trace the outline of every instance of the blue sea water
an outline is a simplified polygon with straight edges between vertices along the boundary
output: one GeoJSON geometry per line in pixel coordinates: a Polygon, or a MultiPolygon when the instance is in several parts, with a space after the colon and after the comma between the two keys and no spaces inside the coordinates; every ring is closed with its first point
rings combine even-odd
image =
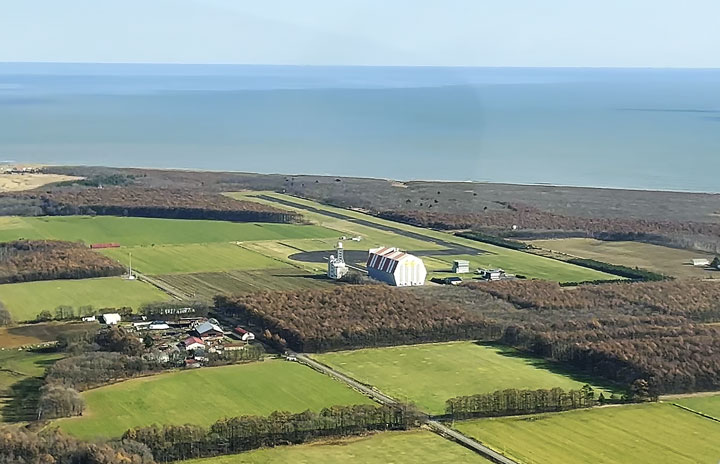
{"type": "Polygon", "coordinates": [[[0,161],[155,167],[380,177],[406,180],[437,179],[720,192],[720,70],[367,67],[314,67],[215,65],[133,65],[0,63],[0,161]]]}

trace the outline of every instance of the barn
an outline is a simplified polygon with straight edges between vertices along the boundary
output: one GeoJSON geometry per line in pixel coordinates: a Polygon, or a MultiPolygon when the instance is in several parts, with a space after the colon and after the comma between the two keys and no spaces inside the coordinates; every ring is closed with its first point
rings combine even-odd
{"type": "Polygon", "coordinates": [[[366,265],[369,277],[382,281],[394,286],[419,286],[424,284],[427,273],[425,266],[422,260],[415,256],[401,251],[397,248],[381,247],[383,248],[370,249],[366,265]]]}

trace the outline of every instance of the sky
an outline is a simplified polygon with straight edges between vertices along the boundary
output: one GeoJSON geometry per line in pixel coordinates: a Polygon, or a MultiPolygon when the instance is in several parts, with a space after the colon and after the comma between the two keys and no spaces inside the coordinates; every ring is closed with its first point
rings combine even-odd
{"type": "Polygon", "coordinates": [[[720,0],[292,0],[0,0],[0,62],[111,62],[348,65],[588,67],[720,67],[720,26],[720,0]]]}

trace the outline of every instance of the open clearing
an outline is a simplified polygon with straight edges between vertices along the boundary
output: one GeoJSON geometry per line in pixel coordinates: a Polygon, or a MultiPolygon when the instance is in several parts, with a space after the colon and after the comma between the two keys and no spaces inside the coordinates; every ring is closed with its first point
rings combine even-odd
{"type": "Polygon", "coordinates": [[[167,300],[169,296],[149,284],[137,280],[131,281],[116,277],[76,280],[54,280],[0,285],[0,299],[10,312],[14,321],[18,322],[32,320],[43,310],[47,310],[53,313],[55,308],[61,305],[71,306],[76,309],[82,306],[92,306],[97,309],[104,308],[137,307],[144,303],[167,300]]]}
{"type": "Polygon", "coordinates": [[[452,342],[335,352],[313,355],[314,358],[360,381],[374,386],[400,401],[412,400],[422,409],[431,414],[443,414],[445,410],[445,401],[451,397],[491,392],[510,388],[525,389],[535,389],[559,387],[565,389],[578,389],[587,382],[547,370],[550,365],[539,359],[522,357],[517,351],[500,347],[479,345],[472,342],[452,342]]]}
{"type": "Polygon", "coordinates": [[[285,263],[230,243],[211,243],[204,244],[167,245],[105,249],[101,252],[106,256],[127,264],[129,258],[128,254],[132,252],[132,260],[133,268],[145,274],[164,274],[259,269],[290,267],[285,263]]]}
{"type": "Polygon", "coordinates": [[[272,269],[257,271],[237,271],[179,274],[162,275],[156,276],[156,278],[197,298],[210,299],[219,294],[229,294],[259,291],[296,290],[318,288],[327,288],[335,284],[323,275],[312,274],[295,268],[289,267],[285,269],[272,269]]]}
{"type": "Polygon", "coordinates": [[[204,243],[259,240],[273,240],[336,237],[339,232],[313,225],[278,224],[268,223],[240,223],[221,221],[168,219],[104,216],[53,216],[51,217],[0,217],[0,241],[7,241],[21,238],[32,239],[52,239],[72,241],[81,241],[88,243],[116,242],[124,246],[163,244],[204,243]]]}
{"type": "Polygon", "coordinates": [[[60,334],[68,334],[99,330],[100,326],[97,322],[90,323],[72,322],[68,323],[54,322],[38,323],[0,328],[0,349],[18,347],[32,345],[55,341],[60,334]]]}
{"type": "MultiPolygon", "coordinates": [[[[568,263],[531,254],[495,246],[455,236],[448,233],[385,220],[356,211],[333,207],[311,201],[272,192],[254,192],[250,193],[227,193],[233,198],[250,200],[298,212],[321,225],[342,232],[348,236],[360,235],[368,239],[361,242],[345,242],[349,249],[367,249],[371,245],[396,246],[411,252],[417,252],[421,250],[437,250],[448,249],[430,241],[433,239],[476,250],[478,255],[460,255],[452,257],[442,254],[428,258],[428,266],[430,270],[449,270],[453,259],[469,259],[474,267],[500,267],[511,273],[524,275],[530,278],[553,280],[564,282],[617,279],[617,276],[573,265],[568,263]],[[363,221],[382,227],[389,227],[394,230],[408,232],[426,237],[428,241],[419,240],[394,233],[377,229],[366,225],[354,223],[350,219],[363,221]],[[332,214],[342,215],[346,220],[284,204],[279,205],[274,202],[256,197],[262,195],[323,211],[332,214]],[[382,239],[372,234],[383,234],[382,239]]],[[[453,274],[446,272],[437,277],[446,277],[453,274]]],[[[298,251],[315,251],[303,249],[298,251]]]]}
{"type": "Polygon", "coordinates": [[[435,434],[427,431],[412,431],[408,432],[386,432],[368,436],[290,446],[283,446],[246,452],[234,455],[203,459],[185,461],[185,464],[260,464],[271,463],[284,464],[321,464],[352,463],[375,464],[414,464],[418,463],[435,464],[464,463],[484,463],[488,462],[473,452],[442,438],[435,434]]]}
{"type": "Polygon", "coordinates": [[[716,418],[720,420],[720,395],[715,395],[713,396],[704,396],[690,397],[671,401],[676,403],[702,413],[716,418]]]}
{"type": "Polygon", "coordinates": [[[622,464],[649,463],[681,464],[700,463],[716,464],[720,456],[720,423],[699,416],[668,404],[646,404],[530,416],[478,420],[456,423],[456,429],[524,463],[618,463],[622,464]]]}
{"type": "Polygon", "coordinates": [[[618,265],[633,267],[638,267],[671,276],[682,278],[720,278],[720,272],[707,270],[689,265],[690,260],[694,258],[707,258],[712,260],[713,256],[705,253],[678,249],[638,242],[618,241],[604,241],[582,238],[567,238],[569,239],[537,240],[527,242],[537,247],[562,253],[575,257],[594,259],[618,265]]]}
{"type": "Polygon", "coordinates": [[[372,404],[371,400],[341,383],[299,364],[280,360],[269,360],[249,364],[181,371],[126,381],[82,393],[87,405],[85,416],[58,420],[60,427],[69,433],[83,438],[104,437],[118,437],[130,428],[155,424],[184,424],[209,425],[221,418],[245,415],[267,415],[277,410],[300,412],[308,409],[317,411],[333,405],[372,404]]]}
{"type": "Polygon", "coordinates": [[[83,179],[80,177],[52,174],[33,173],[28,173],[24,174],[0,174],[0,192],[12,192],[30,190],[52,183],[83,179]]]}
{"type": "Polygon", "coordinates": [[[62,356],[61,354],[19,350],[0,350],[0,423],[21,420],[25,420],[34,416],[34,407],[38,389],[42,384],[42,378],[46,368],[62,356]]]}

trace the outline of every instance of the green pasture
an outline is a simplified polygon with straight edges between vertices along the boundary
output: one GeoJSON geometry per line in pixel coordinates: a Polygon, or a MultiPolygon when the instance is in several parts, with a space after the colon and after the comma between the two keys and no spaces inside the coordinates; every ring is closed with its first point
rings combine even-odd
{"type": "Polygon", "coordinates": [[[167,295],[149,284],[135,280],[131,281],[116,277],[75,280],[55,280],[8,284],[0,285],[0,301],[8,308],[15,322],[33,320],[42,310],[47,310],[53,313],[55,308],[61,305],[71,306],[77,309],[82,306],[92,306],[97,309],[102,308],[137,307],[144,303],[167,300],[167,295]]]}
{"type": "Polygon", "coordinates": [[[88,243],[116,242],[124,246],[164,244],[204,243],[240,241],[316,238],[326,238],[338,236],[337,232],[320,226],[308,225],[261,223],[240,223],[223,221],[166,219],[106,216],[55,216],[51,217],[0,217],[0,241],[7,241],[21,238],[30,239],[52,239],[72,241],[81,241],[88,243]]]}
{"type": "Polygon", "coordinates": [[[524,464],[547,463],[582,464],[586,463],[629,464],[643,463],[666,464],[717,464],[720,454],[720,423],[699,416],[668,404],[647,404],[616,407],[609,407],[540,415],[476,420],[456,423],[455,428],[524,464]]]}
{"type": "Polygon", "coordinates": [[[428,431],[411,431],[409,432],[386,432],[367,436],[328,441],[322,441],[306,444],[263,449],[227,456],[185,461],[185,464],[324,464],[349,463],[378,464],[415,464],[484,463],[488,462],[473,452],[440,437],[428,431]]]}
{"type": "Polygon", "coordinates": [[[106,249],[101,253],[127,265],[131,252],[133,268],[144,274],[161,274],[205,272],[232,270],[277,268],[286,267],[284,263],[270,257],[251,251],[232,243],[209,243],[201,244],[165,245],[106,249]]]}
{"type": "Polygon", "coordinates": [[[63,356],[58,353],[48,353],[11,349],[2,349],[0,353],[0,423],[20,421],[31,419],[35,416],[35,408],[38,390],[41,385],[46,368],[63,356]]]}
{"type": "Polygon", "coordinates": [[[701,396],[689,397],[676,400],[670,400],[671,402],[676,403],[702,413],[716,418],[720,420],[720,395],[713,395],[711,396],[701,396]]]}
{"type": "Polygon", "coordinates": [[[335,368],[359,381],[372,385],[400,401],[411,401],[430,414],[443,414],[445,410],[445,401],[452,397],[492,392],[509,388],[524,389],[548,389],[556,387],[568,390],[581,388],[588,380],[570,376],[563,372],[553,371],[553,367],[542,360],[526,357],[514,350],[500,347],[480,345],[470,342],[455,342],[366,349],[327,353],[312,356],[319,361],[335,368]]]}
{"type": "Polygon", "coordinates": [[[188,423],[207,426],[222,418],[244,415],[267,415],[277,410],[300,412],[308,409],[317,411],[333,405],[371,404],[370,400],[345,385],[300,364],[279,360],[268,360],[249,364],[181,371],[136,379],[88,391],[83,393],[87,406],[84,416],[60,420],[56,423],[67,432],[82,438],[107,437],[118,437],[130,428],[155,424],[183,424],[188,423]]]}

